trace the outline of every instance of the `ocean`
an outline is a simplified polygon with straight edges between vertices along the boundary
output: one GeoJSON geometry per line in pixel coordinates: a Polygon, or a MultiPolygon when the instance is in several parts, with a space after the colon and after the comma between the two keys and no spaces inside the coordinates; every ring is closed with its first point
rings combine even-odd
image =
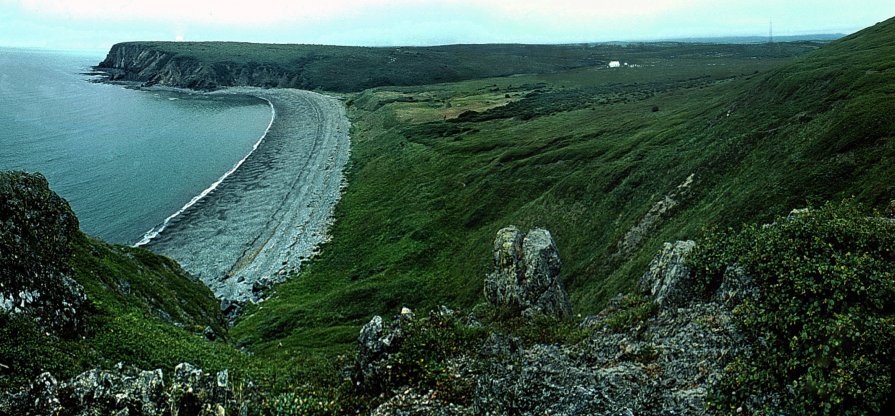
{"type": "Polygon", "coordinates": [[[86,233],[114,243],[133,244],[208,189],[249,154],[271,123],[272,112],[268,102],[254,97],[225,94],[212,95],[165,91],[139,91],[121,86],[89,82],[96,77],[85,74],[104,57],[100,54],[0,48],[0,170],[22,170],[46,175],[52,189],[68,200],[80,220],[81,229],[86,233]]]}

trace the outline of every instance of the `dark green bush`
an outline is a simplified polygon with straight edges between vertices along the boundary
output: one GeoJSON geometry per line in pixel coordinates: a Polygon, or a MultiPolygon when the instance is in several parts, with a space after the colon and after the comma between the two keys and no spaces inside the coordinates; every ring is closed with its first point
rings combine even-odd
{"type": "Polygon", "coordinates": [[[758,297],[744,301],[735,311],[740,330],[752,341],[752,352],[737,358],[728,368],[710,403],[715,411],[735,413],[740,408],[750,414],[782,411],[787,414],[820,415],[879,414],[892,405],[895,332],[895,223],[877,216],[865,214],[862,207],[850,201],[825,206],[788,219],[780,218],[771,226],[752,225],[738,232],[712,232],[690,260],[702,281],[718,281],[729,264],[739,264],[753,278],[760,292],[758,297]]]}
{"type": "Polygon", "coordinates": [[[470,351],[478,345],[485,336],[485,329],[470,327],[449,316],[442,316],[433,313],[427,320],[414,321],[405,327],[406,333],[399,352],[393,358],[393,368],[397,385],[405,384],[418,388],[422,391],[432,390],[440,399],[450,402],[468,404],[474,388],[470,381],[459,378],[448,367],[449,359],[470,351]]]}

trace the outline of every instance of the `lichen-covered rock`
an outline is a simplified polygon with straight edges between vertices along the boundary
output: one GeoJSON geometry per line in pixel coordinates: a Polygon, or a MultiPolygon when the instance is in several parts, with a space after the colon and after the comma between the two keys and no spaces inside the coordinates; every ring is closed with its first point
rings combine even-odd
{"type": "Polygon", "coordinates": [[[732,265],[727,267],[723,275],[720,285],[715,294],[714,299],[731,307],[738,305],[747,299],[757,299],[759,295],[758,289],[754,283],[752,277],[748,275],[742,267],[737,265],[732,265]]]}
{"type": "MultiPolygon", "coordinates": [[[[632,294],[617,297],[599,314],[585,318],[578,328],[589,333],[582,341],[566,344],[527,342],[497,326],[460,348],[453,349],[438,359],[439,379],[465,385],[461,390],[445,389],[437,380],[434,385],[407,378],[377,385],[378,390],[365,390],[383,400],[372,414],[427,415],[453,414],[512,415],[706,415],[710,392],[724,376],[726,367],[737,355],[748,354],[753,346],[738,332],[732,310],[742,299],[756,296],[751,280],[738,267],[730,267],[718,291],[712,296],[697,296],[684,260],[696,244],[686,241],[667,245],[651,264],[642,283],[651,296],[632,294]]],[[[442,307],[402,328],[400,318],[388,324],[376,317],[364,327],[359,338],[359,363],[381,381],[388,367],[409,348],[418,348],[412,336],[419,330],[450,320],[471,329],[473,321],[463,321],[457,313],[442,307]],[[394,334],[408,334],[405,340],[394,334]]],[[[514,228],[502,229],[495,244],[495,261],[499,272],[512,271],[523,279],[528,268],[554,274],[550,252],[534,250],[542,260],[526,261],[525,237],[514,228]]],[[[501,298],[519,297],[519,292],[504,291],[501,298]]],[[[772,398],[761,398],[761,402],[774,402],[772,398]]],[[[492,279],[507,277],[505,273],[492,279]]]]}
{"type": "Polygon", "coordinates": [[[72,279],[69,263],[72,254],[71,243],[79,231],[78,221],[66,201],[51,191],[43,175],[20,172],[0,172],[0,312],[29,316],[48,331],[58,334],[76,334],[83,325],[82,305],[86,299],[83,287],[72,279]]]}
{"type": "Polygon", "coordinates": [[[392,380],[395,376],[391,360],[393,354],[399,351],[405,335],[404,326],[412,322],[415,318],[412,312],[408,309],[405,313],[400,313],[392,322],[384,323],[380,316],[375,316],[366,324],[362,327],[358,339],[358,352],[354,366],[351,371],[351,379],[358,390],[368,392],[380,392],[392,385],[392,380]]]}
{"type": "Polygon", "coordinates": [[[237,403],[229,382],[229,374],[226,369],[215,373],[206,373],[201,369],[187,363],[182,363],[175,367],[170,396],[171,406],[177,410],[177,415],[217,416],[223,413],[224,409],[245,407],[247,402],[237,403]]]}
{"type": "Polygon", "coordinates": [[[76,410],[84,415],[105,414],[125,411],[129,414],[137,414],[149,416],[165,415],[167,398],[162,370],[142,371],[130,368],[125,369],[120,363],[114,371],[95,369],[84,372],[65,383],[60,390],[59,395],[67,410],[76,410]]]}
{"type": "Polygon", "coordinates": [[[478,414],[468,407],[446,402],[439,400],[433,392],[420,392],[412,388],[407,388],[397,393],[384,403],[378,406],[371,412],[371,416],[456,416],[471,415],[478,414]]]}
{"type": "Polygon", "coordinates": [[[696,245],[694,241],[677,241],[673,243],[665,243],[663,247],[650,263],[648,271],[640,278],[640,287],[651,296],[656,303],[663,307],[674,307],[683,305],[694,298],[694,282],[689,269],[685,264],[686,258],[696,245]]]}
{"type": "MultiPolygon", "coordinates": [[[[468,354],[464,359],[477,362],[466,367],[480,369],[473,376],[476,386],[473,398],[478,414],[559,415],[707,415],[706,402],[710,388],[721,378],[726,364],[749,347],[735,329],[731,310],[716,302],[695,302],[684,307],[659,310],[658,314],[630,328],[615,330],[600,322],[610,318],[611,314],[595,317],[589,325],[593,332],[585,341],[572,345],[552,345],[536,344],[484,355],[485,361],[468,354]]],[[[501,344],[500,336],[491,336],[484,344],[501,344]]],[[[490,347],[486,351],[501,349],[490,347]]]]}
{"type": "Polygon", "coordinates": [[[209,374],[187,363],[176,366],[172,383],[166,385],[161,369],[146,371],[119,364],[110,370],[95,369],[87,371],[65,382],[59,383],[48,373],[41,374],[29,387],[18,392],[6,392],[0,395],[0,415],[51,415],[62,414],[75,416],[126,415],[161,416],[216,416],[224,414],[245,414],[251,402],[258,402],[254,390],[248,389],[237,396],[230,384],[227,370],[209,374]]]}
{"type": "Polygon", "coordinates": [[[63,408],[57,396],[57,392],[59,388],[59,382],[49,373],[42,373],[28,386],[20,391],[16,392],[5,392],[0,395],[0,415],[38,416],[59,414],[63,408]]]}
{"type": "Polygon", "coordinates": [[[484,288],[485,296],[492,305],[518,310],[524,315],[534,315],[541,314],[565,319],[571,316],[571,305],[560,278],[561,263],[555,242],[547,230],[533,229],[526,236],[518,228],[511,226],[498,231],[494,244],[494,260],[495,270],[486,277],[484,288]]]}

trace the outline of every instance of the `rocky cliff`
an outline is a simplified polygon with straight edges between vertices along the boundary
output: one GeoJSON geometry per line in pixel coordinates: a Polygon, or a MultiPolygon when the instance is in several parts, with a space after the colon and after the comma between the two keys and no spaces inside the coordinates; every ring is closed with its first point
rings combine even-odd
{"type": "Polygon", "coordinates": [[[25,316],[34,320],[46,330],[55,333],[77,333],[83,327],[84,319],[82,307],[86,300],[83,287],[71,278],[72,270],[69,264],[72,254],[71,243],[78,233],[78,221],[66,201],[50,191],[46,179],[40,175],[30,175],[19,172],[0,172],[0,313],[25,316]]]}
{"type": "Polygon", "coordinates": [[[220,87],[233,86],[248,86],[294,88],[304,87],[296,71],[269,64],[260,64],[252,62],[238,63],[231,62],[213,63],[204,62],[196,58],[154,48],[138,43],[121,43],[113,46],[105,59],[96,68],[107,73],[110,81],[125,81],[138,82],[148,85],[160,85],[201,90],[212,90],[220,87]]]}
{"type": "Polygon", "coordinates": [[[81,233],[77,218],[66,201],[50,189],[47,181],[42,175],[22,172],[0,172],[0,390],[30,382],[41,373],[50,372],[54,377],[65,378],[96,366],[107,366],[123,359],[134,364],[172,369],[181,361],[196,360],[200,365],[208,362],[201,357],[221,359],[222,355],[237,356],[237,351],[224,349],[205,339],[225,338],[224,324],[219,303],[202,283],[184,272],[177,263],[143,249],[106,244],[81,233]]]}

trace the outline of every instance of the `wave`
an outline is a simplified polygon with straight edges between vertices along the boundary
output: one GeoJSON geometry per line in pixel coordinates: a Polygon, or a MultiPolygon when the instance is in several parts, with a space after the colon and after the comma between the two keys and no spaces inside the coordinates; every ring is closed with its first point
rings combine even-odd
{"type": "Polygon", "coordinates": [[[171,220],[179,216],[206,196],[217,188],[223,181],[237,170],[255,151],[260,145],[267,135],[276,117],[276,109],[271,101],[262,97],[257,97],[267,102],[271,110],[271,119],[267,127],[264,132],[246,156],[240,160],[229,170],[207,188],[197,195],[192,198],[189,202],[173,214],[168,217],[158,226],[151,229],[144,234],[141,240],[134,244],[133,247],[139,247],[147,244],[153,239],[157,237],[167,227],[171,220]]]}

